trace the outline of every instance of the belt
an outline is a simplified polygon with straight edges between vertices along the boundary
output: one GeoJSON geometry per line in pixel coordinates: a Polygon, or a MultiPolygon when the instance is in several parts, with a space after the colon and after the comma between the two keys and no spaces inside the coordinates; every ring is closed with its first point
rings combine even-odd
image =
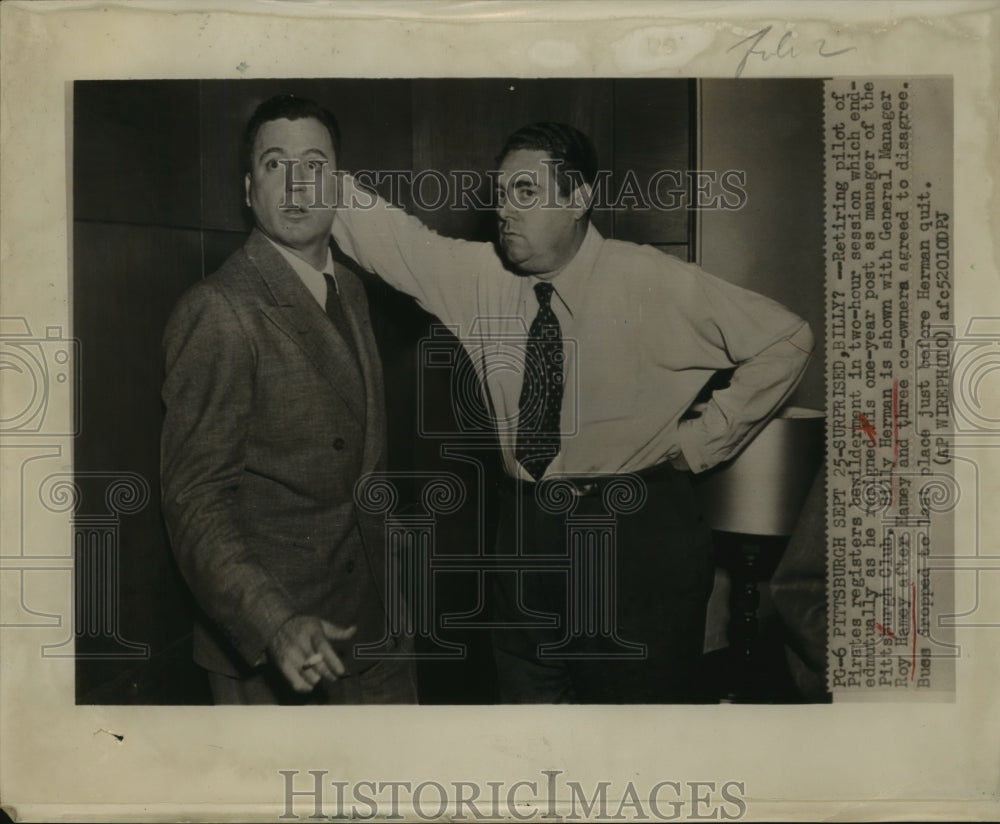
{"type": "Polygon", "coordinates": [[[680,474],[668,461],[638,471],[623,473],[611,473],[591,476],[557,475],[544,478],[537,482],[523,480],[504,475],[502,488],[507,491],[527,496],[534,496],[538,487],[557,484],[566,488],[576,497],[586,497],[601,494],[610,483],[625,478],[639,478],[646,484],[658,482],[680,474]]]}

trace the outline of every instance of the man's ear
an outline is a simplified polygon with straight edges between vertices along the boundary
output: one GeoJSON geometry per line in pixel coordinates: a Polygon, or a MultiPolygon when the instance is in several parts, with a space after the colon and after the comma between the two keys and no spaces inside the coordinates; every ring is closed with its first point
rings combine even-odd
{"type": "Polygon", "coordinates": [[[323,189],[322,198],[324,204],[335,209],[341,206],[341,190],[343,176],[347,172],[342,172],[335,165],[329,172],[329,191],[323,189]]]}
{"type": "Polygon", "coordinates": [[[589,213],[591,203],[593,195],[592,187],[587,182],[581,182],[573,191],[571,195],[572,205],[577,220],[585,218],[589,213]]]}
{"type": "Polygon", "coordinates": [[[245,174],[245,198],[246,206],[250,207],[251,205],[250,195],[251,181],[251,176],[249,172],[245,174]]]}

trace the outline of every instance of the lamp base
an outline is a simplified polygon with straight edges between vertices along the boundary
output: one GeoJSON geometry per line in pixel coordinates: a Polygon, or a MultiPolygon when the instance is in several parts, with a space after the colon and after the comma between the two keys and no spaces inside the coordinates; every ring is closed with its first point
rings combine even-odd
{"type": "Polygon", "coordinates": [[[772,606],[766,587],[760,587],[769,580],[778,564],[788,541],[788,537],[751,535],[726,532],[714,532],[716,564],[729,574],[731,582],[729,600],[728,647],[706,654],[704,661],[706,690],[725,703],[798,703],[815,699],[804,695],[798,690],[786,657],[784,629],[772,606]]]}

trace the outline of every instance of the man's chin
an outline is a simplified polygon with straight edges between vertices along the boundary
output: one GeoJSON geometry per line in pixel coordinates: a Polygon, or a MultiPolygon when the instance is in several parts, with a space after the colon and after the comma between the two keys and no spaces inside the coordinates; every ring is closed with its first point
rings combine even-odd
{"type": "Polygon", "coordinates": [[[539,273],[537,269],[530,264],[528,260],[515,261],[504,255],[503,260],[506,269],[513,274],[522,277],[528,277],[539,273]]]}
{"type": "Polygon", "coordinates": [[[529,256],[519,251],[516,243],[512,244],[500,240],[499,247],[504,260],[510,268],[519,270],[529,260],[529,256]]]}
{"type": "Polygon", "coordinates": [[[524,268],[523,267],[523,263],[512,259],[509,255],[503,254],[502,259],[507,270],[514,274],[521,276],[527,276],[532,273],[524,268]]]}
{"type": "Polygon", "coordinates": [[[284,224],[282,234],[289,239],[293,239],[299,242],[312,240],[329,236],[332,225],[332,221],[324,221],[309,220],[305,221],[295,221],[284,224]]]}

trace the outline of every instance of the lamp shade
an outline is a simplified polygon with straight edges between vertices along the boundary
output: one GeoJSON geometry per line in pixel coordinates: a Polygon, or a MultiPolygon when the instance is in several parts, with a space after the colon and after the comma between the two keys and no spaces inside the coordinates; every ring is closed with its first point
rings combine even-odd
{"type": "Polygon", "coordinates": [[[825,417],[822,411],[789,406],[770,422],[736,458],[697,477],[696,486],[706,518],[714,530],[755,535],[786,536],[792,533],[803,503],[822,462],[824,443],[825,417]]]}

